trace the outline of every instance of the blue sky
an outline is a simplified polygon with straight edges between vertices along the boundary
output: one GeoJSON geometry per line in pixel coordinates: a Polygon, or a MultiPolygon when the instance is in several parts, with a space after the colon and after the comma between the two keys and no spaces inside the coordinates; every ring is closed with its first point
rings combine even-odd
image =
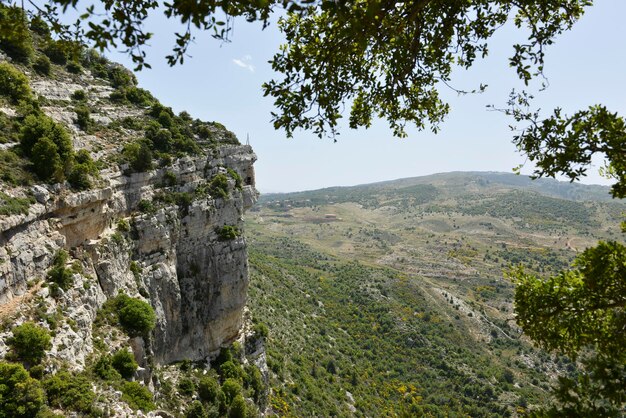
{"type": "MultiPolygon", "coordinates": [[[[512,87],[521,87],[507,59],[512,53],[512,44],[523,40],[523,34],[511,28],[502,28],[490,43],[490,56],[467,71],[456,71],[452,84],[459,89],[473,89],[482,82],[489,85],[487,92],[480,95],[459,96],[445,87],[440,90],[453,109],[438,134],[410,130],[408,139],[394,139],[384,121],[378,121],[368,130],[351,130],[344,126],[336,144],[327,139],[321,140],[308,132],[297,132],[292,139],[287,139],[283,132],[274,130],[270,122],[271,99],[262,97],[261,84],[275,76],[267,62],[277,50],[282,40],[275,24],[262,31],[259,24],[250,24],[241,19],[236,21],[231,43],[221,43],[200,32],[184,66],[168,67],[164,59],[173,43],[176,25],[163,18],[154,18],[148,27],[155,35],[147,52],[153,69],[137,73],[140,86],[148,89],[166,105],[177,111],[186,110],[199,119],[221,122],[244,142],[248,134],[258,158],[256,165],[257,187],[262,192],[284,192],[340,185],[351,185],[451,171],[509,171],[524,161],[511,142],[510,119],[498,113],[485,110],[487,104],[504,105],[512,87]]],[[[622,0],[598,0],[571,31],[561,36],[547,52],[546,72],[551,86],[537,96],[537,104],[547,110],[559,106],[570,112],[602,102],[611,110],[626,116],[626,50],[623,43],[626,33],[623,17],[626,13],[626,2],[622,0]]],[[[586,183],[607,183],[596,174],[597,168],[590,170],[586,183]]],[[[111,59],[133,67],[122,53],[107,53],[111,59]]],[[[528,165],[522,172],[531,172],[532,166],[528,165]]]]}

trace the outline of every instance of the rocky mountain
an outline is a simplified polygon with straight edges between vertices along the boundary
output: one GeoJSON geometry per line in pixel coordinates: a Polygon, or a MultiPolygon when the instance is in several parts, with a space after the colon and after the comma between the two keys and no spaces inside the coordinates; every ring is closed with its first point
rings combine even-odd
{"type": "MultiPolygon", "coordinates": [[[[231,410],[254,412],[262,405],[264,358],[262,342],[245,310],[249,278],[246,245],[243,235],[243,214],[258,199],[254,184],[254,152],[218,123],[198,121],[185,112],[177,115],[137,85],[132,73],[83,46],[50,38],[44,24],[23,19],[27,39],[0,39],[0,170],[0,358],[0,379],[14,372],[32,388],[30,409],[12,405],[9,393],[0,402],[0,416],[34,416],[38,413],[96,416],[132,416],[150,412],[150,416],[182,416],[190,408],[210,414],[224,414],[231,410]],[[132,349],[130,373],[116,360],[132,349]],[[35,361],[28,354],[39,343],[46,351],[35,361]],[[32,348],[19,348],[24,338],[32,348]],[[222,385],[231,377],[230,391],[222,385]],[[31,375],[23,377],[22,366],[31,375]]],[[[19,13],[3,5],[0,14],[19,13]]]]}

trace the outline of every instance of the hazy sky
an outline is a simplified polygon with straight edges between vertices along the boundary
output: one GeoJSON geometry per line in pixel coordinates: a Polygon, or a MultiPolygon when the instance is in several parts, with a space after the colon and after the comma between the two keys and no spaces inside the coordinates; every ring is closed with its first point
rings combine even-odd
{"type": "MultiPolygon", "coordinates": [[[[444,86],[441,91],[453,109],[438,135],[411,130],[405,139],[394,138],[384,121],[378,121],[368,130],[355,131],[343,126],[337,144],[305,132],[297,132],[292,139],[286,139],[283,132],[274,130],[270,122],[271,100],[262,96],[261,84],[274,76],[268,61],[277,50],[282,38],[275,24],[262,31],[259,24],[250,24],[241,19],[236,21],[231,43],[221,43],[200,32],[184,66],[168,67],[164,59],[174,41],[173,32],[177,27],[162,17],[151,21],[148,29],[156,33],[148,52],[152,70],[145,70],[137,74],[141,86],[150,90],[161,102],[177,111],[188,110],[193,116],[204,120],[221,122],[245,143],[247,134],[258,157],[256,165],[257,187],[262,192],[295,191],[339,185],[352,185],[450,171],[509,171],[524,161],[511,143],[510,120],[500,113],[487,111],[484,106],[491,104],[503,106],[512,87],[519,87],[514,70],[508,67],[508,58],[512,53],[512,43],[524,41],[523,34],[507,27],[501,29],[490,43],[490,56],[468,71],[460,70],[454,74],[453,85],[460,89],[473,89],[482,82],[489,85],[487,92],[480,95],[459,96],[444,86]]],[[[537,103],[545,110],[560,106],[570,113],[596,103],[603,103],[611,110],[626,116],[626,27],[623,20],[626,15],[626,0],[597,0],[573,30],[561,36],[547,52],[546,72],[551,86],[539,95],[537,103]]],[[[124,55],[109,53],[110,58],[132,67],[124,55]]],[[[585,182],[602,183],[595,168],[585,182]]]]}

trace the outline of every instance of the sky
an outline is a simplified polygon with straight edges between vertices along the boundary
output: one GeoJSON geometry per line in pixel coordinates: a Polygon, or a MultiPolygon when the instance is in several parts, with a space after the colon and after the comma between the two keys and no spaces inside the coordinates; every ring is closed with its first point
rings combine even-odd
{"type": "MultiPolygon", "coordinates": [[[[137,73],[140,87],[150,90],[162,103],[178,112],[185,110],[195,117],[208,121],[218,121],[236,134],[243,144],[248,137],[258,159],[255,165],[257,188],[262,192],[286,192],[366,183],[452,171],[509,171],[525,161],[511,142],[510,119],[498,112],[490,112],[485,107],[490,104],[503,107],[512,88],[521,86],[513,69],[507,66],[513,43],[524,41],[522,33],[508,26],[499,30],[490,42],[490,55],[467,70],[454,71],[452,86],[469,91],[483,82],[489,86],[484,94],[459,96],[447,87],[441,87],[441,93],[451,106],[451,111],[438,134],[410,129],[408,138],[394,138],[385,121],[376,121],[370,129],[352,130],[342,125],[337,143],[300,130],[289,140],[283,132],[274,130],[271,122],[272,100],[262,96],[261,83],[277,77],[268,62],[283,41],[275,23],[263,31],[260,24],[236,20],[231,42],[225,43],[215,40],[207,33],[198,32],[183,66],[169,67],[164,58],[171,50],[177,25],[163,17],[150,19],[147,29],[155,33],[147,52],[151,68],[137,73]]],[[[602,102],[610,110],[626,116],[626,50],[623,43],[626,33],[623,17],[626,13],[626,0],[597,0],[572,30],[560,36],[547,51],[545,70],[550,86],[537,96],[536,103],[543,109],[550,110],[558,106],[570,113],[602,102]]],[[[597,172],[600,161],[588,173],[585,183],[609,184],[597,172]]],[[[107,56],[132,68],[132,63],[124,54],[108,51],[107,56]]],[[[522,173],[532,173],[532,165],[525,163],[522,173]]]]}

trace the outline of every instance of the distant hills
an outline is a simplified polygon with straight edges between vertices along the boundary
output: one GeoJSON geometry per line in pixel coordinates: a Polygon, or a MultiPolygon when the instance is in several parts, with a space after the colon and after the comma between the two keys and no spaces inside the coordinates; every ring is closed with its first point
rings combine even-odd
{"type": "Polygon", "coordinates": [[[577,201],[610,201],[614,200],[609,193],[610,188],[606,186],[575,183],[548,178],[532,179],[528,176],[502,172],[448,172],[416,177],[404,178],[354,186],[334,187],[306,191],[285,193],[269,193],[261,195],[261,202],[277,198],[284,199],[297,199],[305,195],[316,197],[321,196],[336,197],[342,200],[346,198],[339,195],[351,195],[394,189],[404,189],[412,186],[429,184],[436,186],[445,186],[452,191],[478,191],[482,189],[523,189],[527,191],[534,191],[543,195],[558,198],[577,201]]]}

